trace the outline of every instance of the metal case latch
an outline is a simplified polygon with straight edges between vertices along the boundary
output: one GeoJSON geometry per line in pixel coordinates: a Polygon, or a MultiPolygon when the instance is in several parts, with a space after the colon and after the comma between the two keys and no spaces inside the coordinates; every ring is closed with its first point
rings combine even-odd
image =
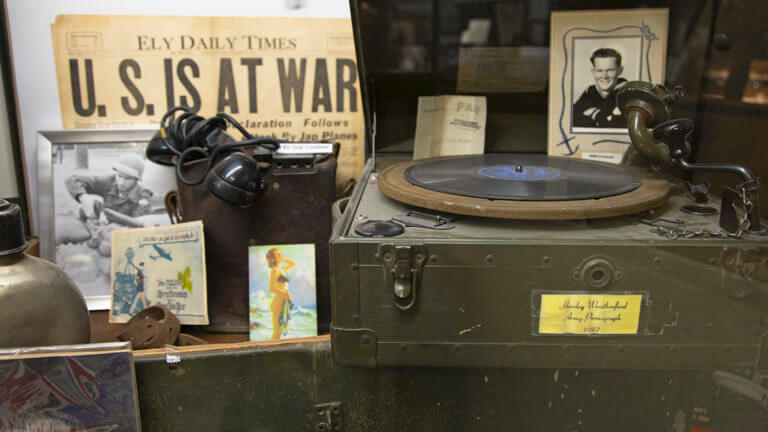
{"type": "Polygon", "coordinates": [[[414,306],[426,257],[426,247],[420,244],[416,245],[398,245],[388,243],[379,245],[377,256],[383,265],[387,288],[392,290],[394,303],[399,309],[406,310],[414,306]]]}
{"type": "Polygon", "coordinates": [[[340,432],[343,430],[342,411],[342,403],[338,401],[328,403],[320,404],[314,406],[317,416],[317,421],[315,429],[316,432],[340,432]]]}

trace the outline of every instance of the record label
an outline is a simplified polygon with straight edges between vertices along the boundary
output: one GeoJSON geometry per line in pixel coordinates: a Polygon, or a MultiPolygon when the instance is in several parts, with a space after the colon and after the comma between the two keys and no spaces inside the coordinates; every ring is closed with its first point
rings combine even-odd
{"type": "Polygon", "coordinates": [[[515,166],[503,165],[497,165],[479,169],[478,172],[481,176],[503,180],[532,181],[539,181],[555,179],[563,175],[560,171],[552,168],[538,167],[524,167],[519,165],[515,166]]]}

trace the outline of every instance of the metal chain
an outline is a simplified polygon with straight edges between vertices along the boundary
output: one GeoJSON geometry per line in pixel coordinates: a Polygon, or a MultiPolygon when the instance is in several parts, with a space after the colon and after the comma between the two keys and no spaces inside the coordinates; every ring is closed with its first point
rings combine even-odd
{"type": "Polygon", "coordinates": [[[744,232],[749,228],[750,224],[749,215],[751,212],[753,204],[748,198],[746,192],[746,188],[742,187],[741,189],[742,195],[742,200],[743,206],[745,211],[739,221],[738,227],[736,233],[733,234],[732,237],[737,238],[741,238],[744,232]]]}
{"type": "Polygon", "coordinates": [[[686,223],[681,219],[659,218],[655,219],[639,219],[638,222],[653,227],[650,232],[666,238],[672,240],[680,238],[693,238],[697,237],[704,238],[722,238],[735,237],[735,235],[730,234],[720,229],[714,231],[702,228],[696,229],[690,229],[662,226],[657,223],[664,222],[681,225],[686,223]]]}
{"type": "Polygon", "coordinates": [[[737,229],[735,233],[730,233],[721,229],[713,231],[701,228],[696,230],[691,230],[682,228],[668,227],[657,225],[658,222],[666,222],[674,224],[684,224],[684,221],[677,219],[660,218],[652,219],[639,219],[638,222],[654,227],[650,231],[650,232],[672,240],[680,238],[692,238],[696,237],[711,238],[730,238],[741,239],[744,233],[750,226],[749,215],[754,205],[747,196],[745,187],[741,187],[741,195],[744,212],[739,219],[737,229]]]}
{"type": "Polygon", "coordinates": [[[655,226],[650,231],[650,232],[667,238],[673,240],[680,238],[692,238],[696,237],[709,238],[726,238],[732,236],[720,229],[713,231],[701,228],[696,230],[692,230],[668,227],[655,226]]]}

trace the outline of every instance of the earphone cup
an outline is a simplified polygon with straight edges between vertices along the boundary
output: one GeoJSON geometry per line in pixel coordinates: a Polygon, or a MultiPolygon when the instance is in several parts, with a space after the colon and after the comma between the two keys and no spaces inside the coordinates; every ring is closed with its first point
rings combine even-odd
{"type": "Polygon", "coordinates": [[[214,166],[206,175],[205,184],[208,191],[218,198],[230,204],[242,207],[249,207],[255,200],[257,195],[262,189],[262,181],[260,169],[256,161],[245,153],[236,152],[228,155],[218,162],[214,166]]]}
{"type": "Polygon", "coordinates": [[[162,136],[159,130],[148,143],[145,152],[146,157],[151,161],[160,165],[173,166],[175,165],[173,158],[176,154],[176,153],[172,151],[167,142],[170,138],[162,136]]]}

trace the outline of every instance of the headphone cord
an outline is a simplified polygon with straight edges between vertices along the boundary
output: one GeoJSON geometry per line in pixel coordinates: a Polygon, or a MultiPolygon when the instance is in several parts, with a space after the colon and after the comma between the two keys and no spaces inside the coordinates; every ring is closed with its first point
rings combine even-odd
{"type": "Polygon", "coordinates": [[[271,138],[254,138],[249,140],[226,144],[218,146],[209,154],[207,150],[198,146],[189,147],[180,154],[176,165],[176,174],[179,180],[184,184],[188,186],[196,186],[202,183],[213,165],[217,160],[221,153],[235,149],[241,149],[247,146],[258,146],[271,151],[277,150],[280,146],[280,142],[271,138]],[[203,175],[197,179],[191,180],[186,177],[182,174],[182,168],[187,158],[195,153],[199,154],[208,159],[203,175]]]}
{"type": "Polygon", "coordinates": [[[249,146],[258,146],[270,151],[276,151],[280,146],[280,141],[272,138],[262,137],[253,137],[238,121],[228,114],[221,112],[210,118],[204,118],[188,107],[182,106],[174,106],[161,118],[161,127],[167,132],[166,146],[177,156],[176,173],[178,178],[184,185],[193,186],[201,184],[205,179],[206,174],[223,153],[249,146]],[[204,141],[215,129],[226,130],[228,124],[233,125],[246,139],[239,141],[212,147],[207,145],[204,141]],[[195,156],[208,159],[204,175],[198,179],[191,180],[182,174],[182,166],[195,156]]]}

